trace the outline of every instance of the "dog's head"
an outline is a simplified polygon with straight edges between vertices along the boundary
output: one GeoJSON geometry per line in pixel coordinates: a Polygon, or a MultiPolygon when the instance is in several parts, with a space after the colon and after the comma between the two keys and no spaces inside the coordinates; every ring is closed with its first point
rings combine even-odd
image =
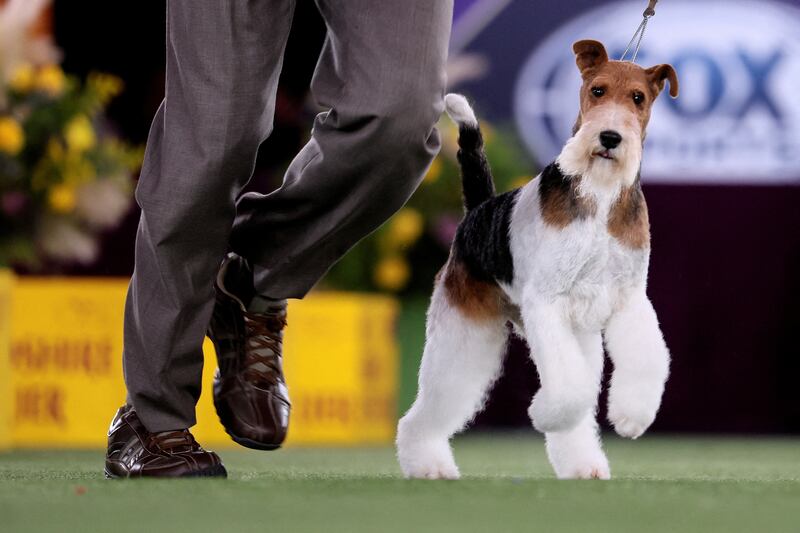
{"type": "Polygon", "coordinates": [[[570,158],[575,165],[581,163],[576,159],[583,159],[583,173],[595,166],[595,174],[603,174],[609,179],[620,174],[625,182],[630,181],[632,171],[634,179],[641,161],[641,151],[653,104],[669,80],[670,94],[674,99],[678,94],[678,78],[673,66],[664,64],[645,69],[631,62],[615,61],[610,60],[602,43],[592,40],[581,40],[572,46],[583,81],[580,93],[580,112],[574,128],[570,158]]]}

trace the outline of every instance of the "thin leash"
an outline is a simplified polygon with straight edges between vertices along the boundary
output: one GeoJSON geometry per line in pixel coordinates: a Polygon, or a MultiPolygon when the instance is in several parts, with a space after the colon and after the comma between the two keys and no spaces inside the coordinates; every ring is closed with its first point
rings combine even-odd
{"type": "Polygon", "coordinates": [[[620,61],[626,61],[626,57],[635,41],[636,43],[630,62],[635,63],[647,26],[649,19],[655,15],[655,7],[658,1],[659,0],[650,0],[647,8],[643,14],[643,19],[627,46],[620,59],[620,61]]]}

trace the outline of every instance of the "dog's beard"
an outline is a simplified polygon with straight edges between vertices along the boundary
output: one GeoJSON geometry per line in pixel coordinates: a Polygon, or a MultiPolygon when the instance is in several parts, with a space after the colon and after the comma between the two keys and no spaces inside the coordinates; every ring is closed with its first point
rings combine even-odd
{"type": "Polygon", "coordinates": [[[562,172],[568,175],[581,176],[584,184],[607,189],[618,189],[632,185],[638,175],[642,156],[641,132],[635,119],[631,117],[630,112],[618,106],[604,106],[585,120],[573,137],[568,140],[558,157],[557,162],[562,172]],[[610,150],[603,147],[600,141],[600,133],[607,130],[617,131],[622,137],[622,142],[615,148],[610,150]]]}

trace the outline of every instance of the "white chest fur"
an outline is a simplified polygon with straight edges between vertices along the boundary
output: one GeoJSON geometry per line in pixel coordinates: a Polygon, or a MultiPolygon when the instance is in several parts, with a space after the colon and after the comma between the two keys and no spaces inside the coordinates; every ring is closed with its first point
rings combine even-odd
{"type": "Polygon", "coordinates": [[[645,279],[648,265],[649,248],[635,250],[621,243],[608,233],[608,216],[611,200],[597,197],[597,210],[592,216],[577,219],[561,229],[544,224],[539,206],[538,190],[534,182],[521,192],[512,217],[511,248],[514,259],[515,275],[513,286],[506,288],[510,298],[517,304],[521,303],[524,291],[533,291],[540,297],[559,302],[576,329],[596,331],[602,329],[614,310],[624,303],[630,291],[645,279]]]}

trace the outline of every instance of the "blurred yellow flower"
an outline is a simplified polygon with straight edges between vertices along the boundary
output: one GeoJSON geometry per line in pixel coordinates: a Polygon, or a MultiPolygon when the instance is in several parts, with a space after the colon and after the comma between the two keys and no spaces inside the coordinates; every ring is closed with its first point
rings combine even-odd
{"type": "Polygon", "coordinates": [[[64,158],[64,148],[60,141],[54,138],[50,139],[47,145],[47,154],[50,159],[55,162],[61,162],[64,158]]]}
{"type": "Polygon", "coordinates": [[[48,203],[52,211],[56,213],[65,214],[72,212],[76,205],[76,196],[74,187],[72,187],[66,184],[57,184],[50,189],[48,195],[48,203]]]}
{"type": "Polygon", "coordinates": [[[119,78],[110,74],[96,73],[91,73],[87,79],[87,85],[93,89],[97,94],[101,102],[105,104],[122,91],[123,87],[123,81],[119,78]]]}
{"type": "Polygon", "coordinates": [[[64,135],[68,148],[75,152],[82,152],[94,147],[96,143],[96,136],[91,123],[86,115],[78,115],[67,124],[64,131],[64,135]]]}
{"type": "Polygon", "coordinates": [[[413,244],[423,232],[424,224],[424,218],[416,209],[406,207],[400,210],[391,220],[388,234],[389,242],[393,247],[403,248],[413,244]]]}
{"type": "Polygon", "coordinates": [[[21,65],[14,70],[9,81],[9,87],[16,92],[24,93],[29,91],[33,87],[35,76],[35,72],[32,66],[26,63],[21,65]]]}
{"type": "Polygon", "coordinates": [[[515,178],[511,183],[511,188],[514,189],[522,187],[529,183],[531,181],[531,177],[529,176],[522,176],[515,178]]]}
{"type": "Polygon", "coordinates": [[[4,152],[13,156],[20,152],[24,145],[25,139],[24,133],[19,123],[11,117],[0,117],[0,152],[4,152]]]}
{"type": "Polygon", "coordinates": [[[375,284],[384,290],[397,291],[405,287],[408,282],[410,275],[410,269],[408,264],[402,257],[392,256],[380,260],[376,266],[373,277],[375,284]]]}
{"type": "Polygon", "coordinates": [[[432,183],[436,181],[441,176],[442,170],[443,165],[438,156],[432,162],[427,172],[424,177],[424,183],[432,183]]]}
{"type": "Polygon", "coordinates": [[[66,158],[63,167],[62,173],[64,182],[73,186],[85,183],[92,180],[96,177],[96,171],[91,162],[81,157],[76,152],[66,158]]]}
{"type": "Polygon", "coordinates": [[[450,120],[444,120],[439,123],[442,140],[442,148],[440,153],[443,153],[452,159],[455,159],[459,148],[458,145],[458,141],[459,131],[457,126],[450,120]]]}
{"type": "Polygon", "coordinates": [[[483,138],[485,144],[489,144],[494,140],[496,133],[492,126],[485,122],[481,122],[480,127],[483,138]]]}
{"type": "Polygon", "coordinates": [[[35,88],[52,96],[59,96],[63,91],[66,84],[66,78],[64,73],[60,67],[56,65],[47,65],[38,70],[34,82],[35,88]]]}

